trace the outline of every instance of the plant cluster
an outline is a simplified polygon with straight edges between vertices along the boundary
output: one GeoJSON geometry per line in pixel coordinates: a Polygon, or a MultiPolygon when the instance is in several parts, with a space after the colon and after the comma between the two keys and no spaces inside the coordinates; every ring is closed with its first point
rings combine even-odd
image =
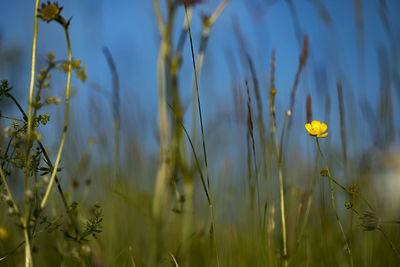
{"type": "MultiPolygon", "coordinates": [[[[62,168],[59,164],[68,123],[68,108],[71,73],[75,73],[76,78],[84,82],[86,81],[86,67],[82,66],[80,59],[72,60],[68,27],[71,20],[67,20],[60,14],[62,9],[57,3],[47,2],[47,4],[42,4],[41,9],[37,9],[38,14],[35,20],[35,29],[30,92],[28,112],[25,111],[21,104],[13,95],[13,88],[7,80],[2,80],[0,87],[0,102],[11,101],[19,111],[20,117],[9,117],[5,110],[0,110],[0,117],[10,122],[4,130],[6,144],[0,147],[0,177],[0,200],[8,206],[8,214],[15,218],[16,225],[22,234],[23,240],[19,246],[0,259],[4,260],[17,251],[20,246],[25,246],[25,266],[33,266],[34,262],[32,254],[37,250],[35,244],[36,240],[41,233],[58,231],[67,238],[62,246],[73,247],[75,243],[82,247],[84,242],[88,242],[91,235],[94,239],[101,232],[103,216],[101,207],[97,202],[94,206],[92,214],[87,220],[78,208],[78,203],[68,204],[67,194],[63,191],[60,179],[62,168]],[[51,71],[63,71],[67,76],[65,123],[60,146],[55,163],[51,160],[51,156],[45,147],[47,138],[42,135],[51,118],[50,114],[41,111],[48,105],[58,105],[63,101],[57,96],[43,97],[45,90],[50,91],[51,87],[51,71]],[[35,78],[35,63],[37,28],[37,22],[39,18],[47,22],[56,21],[63,27],[66,37],[69,56],[68,60],[58,60],[54,53],[50,52],[47,56],[47,67],[40,69],[35,78]],[[55,214],[47,211],[47,201],[51,193],[54,182],[64,207],[64,212],[55,214]],[[23,188],[20,199],[15,197],[20,195],[17,188],[12,188],[8,185],[12,182],[23,188]]],[[[2,239],[6,239],[8,235],[6,230],[2,228],[2,239]]]]}

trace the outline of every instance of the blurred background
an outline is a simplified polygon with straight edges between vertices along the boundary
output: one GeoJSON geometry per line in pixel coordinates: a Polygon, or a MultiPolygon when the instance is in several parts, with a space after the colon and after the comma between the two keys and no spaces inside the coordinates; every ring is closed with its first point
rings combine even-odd
{"type": "MultiPolygon", "coordinates": [[[[276,119],[279,137],[284,121],[301,56],[306,48],[308,57],[300,72],[291,119],[292,124],[284,139],[284,173],[288,208],[289,234],[295,235],[308,195],[314,193],[315,199],[310,224],[311,229],[306,239],[314,246],[319,234],[325,230],[326,236],[337,236],[334,242],[322,246],[319,256],[307,256],[307,246],[303,245],[299,263],[312,265],[324,261],[328,265],[346,262],[345,252],[340,247],[340,234],[330,207],[328,185],[324,179],[310,192],[313,177],[318,175],[322,162],[316,159],[316,146],[305,130],[307,95],[312,99],[312,119],[327,122],[329,135],[321,143],[334,177],[347,186],[355,182],[385,219],[400,220],[400,144],[400,25],[398,20],[400,2],[395,0],[342,0],[334,1],[312,0],[231,0],[212,26],[199,81],[199,89],[217,224],[217,234],[223,266],[264,266],[259,246],[252,244],[257,234],[246,226],[255,213],[248,210],[248,149],[246,142],[248,111],[246,84],[248,80],[254,115],[256,151],[260,165],[263,147],[260,143],[256,120],[263,115],[267,135],[270,131],[269,98],[271,83],[271,58],[275,50],[276,119]],[[256,115],[258,98],[263,104],[262,112],[256,115]],[[260,96],[253,90],[258,82],[260,96]],[[331,253],[342,255],[336,258],[331,253]]],[[[70,200],[84,204],[99,201],[104,210],[104,231],[93,245],[93,262],[107,266],[130,266],[129,249],[133,249],[137,266],[148,266],[153,241],[159,239],[152,229],[154,222],[151,215],[152,200],[158,165],[159,141],[157,74],[157,59],[161,40],[152,1],[129,0],[106,1],[105,0],[58,1],[65,19],[71,17],[70,31],[73,58],[80,59],[88,71],[85,84],[73,76],[69,129],[61,163],[63,170],[61,179],[70,200]],[[117,70],[119,81],[120,138],[117,167],[119,173],[118,182],[114,180],[116,142],[114,129],[112,72],[104,52],[105,47],[111,53],[117,70]]],[[[16,96],[27,110],[34,17],[34,1],[1,0],[0,33],[0,79],[8,79],[16,96]]],[[[189,266],[205,266],[213,256],[207,249],[208,209],[199,178],[196,173],[194,196],[192,257],[189,266]]],[[[351,240],[359,265],[394,264],[399,262],[386,241],[369,233],[364,234],[358,223],[353,221],[355,234],[351,240]]],[[[37,70],[46,66],[47,54],[51,51],[60,59],[68,59],[64,33],[58,24],[39,21],[37,70]]],[[[183,123],[193,136],[192,103],[194,77],[190,44],[186,38],[183,48],[178,84],[184,114],[183,123]]],[[[261,201],[266,210],[264,218],[276,219],[275,239],[279,240],[280,219],[276,159],[270,156],[268,181],[260,175],[261,201]]],[[[51,116],[49,124],[42,130],[43,142],[54,159],[62,129],[64,109],[62,105],[44,108],[51,116]]],[[[191,28],[195,57],[201,48],[202,17],[213,13],[222,1],[205,0],[193,6],[191,28]]],[[[177,236],[181,226],[168,219],[171,232],[163,235],[165,250],[186,260],[177,236]]],[[[173,25],[172,45],[176,47],[186,18],[183,5],[178,5],[173,25]]],[[[51,90],[44,93],[63,98],[66,78],[63,73],[53,73],[51,90]]],[[[337,206],[347,226],[352,219],[344,207],[346,195],[338,193],[337,206]]],[[[1,102],[0,113],[17,116],[18,110],[9,103],[1,102]]],[[[389,227],[389,231],[396,248],[400,239],[398,226],[389,227]]],[[[200,157],[202,148],[199,136],[193,143],[200,157]]],[[[166,254],[159,263],[169,266],[171,258],[166,254]]],[[[161,0],[162,15],[167,16],[166,3],[161,0]]],[[[179,199],[171,202],[171,209],[179,209],[179,199]]],[[[2,214],[0,224],[13,225],[2,214]]],[[[19,238],[15,237],[5,247],[13,247],[19,238]]],[[[2,119],[0,123],[3,129],[9,121],[2,119]]],[[[15,191],[19,181],[13,181],[15,191]]],[[[294,236],[289,242],[295,244],[294,236]]]]}
{"type": "MultiPolygon", "coordinates": [[[[230,2],[213,27],[206,54],[204,71],[200,79],[200,85],[206,119],[213,117],[220,111],[217,104],[231,95],[232,82],[238,83],[244,93],[244,80],[249,79],[246,67],[242,66],[240,56],[244,49],[253,59],[259,77],[263,99],[267,99],[269,64],[272,49],[276,49],[276,86],[278,90],[277,105],[285,110],[287,101],[296,71],[303,35],[309,35],[310,56],[299,84],[296,111],[297,131],[302,131],[304,116],[303,107],[307,93],[316,94],[313,103],[315,119],[323,120],[327,96],[331,97],[332,110],[337,107],[336,80],[342,81],[346,104],[354,110],[347,110],[358,118],[346,126],[360,130],[348,137],[372,143],[373,134],[372,129],[364,130],[371,118],[362,107],[366,105],[375,111],[379,103],[379,97],[383,87],[391,92],[394,111],[398,111],[399,85],[397,42],[399,38],[396,15],[400,5],[395,1],[349,1],[327,2],[317,0],[301,1],[283,1],[261,0],[241,1],[237,0],[230,2]],[[240,44],[235,28],[241,32],[244,48],[240,44]],[[353,127],[356,122],[361,127],[353,127]]],[[[107,99],[111,92],[111,76],[107,62],[102,50],[105,46],[110,50],[117,67],[120,83],[121,105],[124,127],[135,128],[141,140],[146,139],[150,147],[154,148],[154,137],[151,133],[154,129],[157,113],[157,77],[155,72],[160,38],[151,1],[120,1],[113,3],[106,1],[59,2],[64,7],[62,14],[67,18],[72,17],[70,28],[73,56],[80,59],[87,68],[88,81],[84,84],[73,81],[76,88],[73,103],[75,112],[80,115],[79,124],[87,125],[91,98],[102,107],[102,121],[110,121],[112,114],[107,99]],[[138,120],[139,114],[149,116],[148,120],[138,120]]],[[[33,2],[29,1],[22,7],[17,2],[2,0],[3,10],[7,10],[0,20],[1,52],[1,75],[8,78],[22,96],[26,98],[26,89],[29,83],[32,32],[33,2]]],[[[44,67],[47,53],[52,50],[59,58],[67,58],[64,34],[57,24],[40,21],[38,52],[38,67],[44,67]]],[[[189,104],[192,92],[193,74],[189,43],[184,48],[180,82],[182,103],[189,104]]],[[[192,25],[195,51],[199,48],[201,32],[201,16],[211,14],[220,2],[212,0],[207,0],[195,7],[192,25]]],[[[185,18],[182,5],[175,19],[175,37],[177,37],[185,18]]],[[[330,127],[331,137],[336,143],[339,131],[337,127],[330,127]]],[[[95,134],[93,127],[89,127],[84,133],[89,136],[95,134]]],[[[226,102],[221,109],[232,109],[232,103],[226,102]]],[[[337,112],[332,112],[333,123],[338,123],[337,112]]],[[[105,129],[109,126],[101,123],[105,129]]]]}

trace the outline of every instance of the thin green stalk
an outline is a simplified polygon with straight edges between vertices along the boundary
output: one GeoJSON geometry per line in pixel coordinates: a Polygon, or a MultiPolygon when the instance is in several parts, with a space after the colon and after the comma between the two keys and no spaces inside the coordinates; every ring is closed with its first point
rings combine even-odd
{"type": "Polygon", "coordinates": [[[163,18],[160,5],[158,0],[153,0],[153,4],[155,12],[158,28],[161,35],[163,34],[165,26],[163,20],[163,18]]]}
{"type": "MultiPolygon", "coordinates": [[[[224,0],[215,10],[212,15],[203,20],[203,27],[200,41],[199,50],[195,61],[196,63],[196,71],[197,79],[195,79],[193,84],[192,105],[192,130],[191,128],[192,139],[195,143],[197,140],[197,125],[196,121],[198,109],[197,105],[197,81],[200,76],[203,65],[204,58],[207,47],[210,34],[211,28],[216,21],[224,10],[231,0],[224,0]]],[[[189,23],[185,26],[190,26],[190,24],[192,9],[191,7],[187,7],[186,13],[188,14],[189,18],[189,23]]]]}
{"type": "Polygon", "coordinates": [[[202,173],[200,164],[192,141],[186,129],[182,123],[183,122],[179,122],[179,123],[184,130],[185,134],[186,135],[191,147],[195,160],[200,176],[204,192],[205,192],[208,203],[210,210],[211,219],[212,223],[212,227],[213,239],[216,252],[217,264],[219,267],[219,260],[215,237],[215,220],[211,195],[210,196],[209,188],[207,188],[205,179],[203,173],[202,173]]]}
{"type": "Polygon", "coordinates": [[[212,201],[211,203],[212,198],[210,188],[210,184],[208,166],[206,148],[204,132],[203,122],[200,102],[199,91],[198,80],[196,66],[196,60],[195,62],[193,43],[190,24],[189,18],[187,10],[187,5],[185,1],[185,11],[186,17],[188,24],[188,30],[191,50],[192,60],[194,71],[196,89],[197,97],[197,101],[201,130],[202,140],[203,152],[205,163],[206,174],[207,182],[207,186],[209,198],[209,206],[211,215],[212,227],[213,239],[214,243],[217,262],[217,266],[220,266],[219,259],[217,244],[216,239],[215,221],[213,208],[212,201]]]}
{"type": "Polygon", "coordinates": [[[253,172],[252,173],[251,154],[250,134],[248,129],[247,128],[246,132],[247,158],[248,182],[249,189],[250,203],[250,210],[253,210],[254,206],[254,186],[252,182],[253,172]]]}
{"type": "Polygon", "coordinates": [[[288,119],[291,115],[291,113],[289,109],[286,113],[285,111],[284,121],[282,127],[281,135],[280,139],[279,152],[279,164],[282,165],[283,161],[283,143],[285,135],[286,124],[288,119]]]}
{"type": "MultiPolygon", "coordinates": [[[[39,0],[36,0],[35,6],[34,19],[34,27],[32,47],[32,53],[31,72],[29,92],[28,117],[28,133],[26,155],[25,178],[25,191],[29,190],[29,181],[30,151],[32,135],[32,104],[34,88],[35,77],[36,59],[37,35],[38,35],[38,16],[39,0]]],[[[26,244],[25,249],[25,266],[28,267],[33,266],[33,265],[29,243],[29,236],[27,228],[29,224],[29,216],[30,212],[28,208],[30,205],[28,199],[25,199],[26,206],[25,213],[26,213],[24,225],[24,236],[26,244]]]]}
{"type": "Polygon", "coordinates": [[[380,231],[388,242],[393,251],[395,252],[396,256],[400,258],[400,253],[393,243],[392,242],[387,234],[384,232],[382,227],[381,227],[376,228],[380,231]]]}
{"type": "Polygon", "coordinates": [[[103,51],[109,66],[112,78],[112,87],[113,93],[112,106],[114,126],[114,178],[116,182],[119,177],[120,145],[120,94],[119,96],[120,89],[119,82],[119,78],[117,70],[116,65],[111,54],[111,53],[106,46],[103,51]]]}
{"type": "Polygon", "coordinates": [[[267,156],[266,154],[267,150],[267,146],[265,134],[265,130],[263,114],[263,108],[260,93],[259,85],[256,73],[253,62],[250,56],[250,55],[247,54],[247,58],[249,65],[250,71],[253,81],[254,90],[256,98],[257,108],[258,113],[259,135],[261,145],[263,172],[264,178],[266,181],[268,177],[267,164],[267,156]]]}
{"type": "Polygon", "coordinates": [[[23,233],[24,231],[25,247],[25,267],[33,267],[33,263],[32,259],[31,250],[29,234],[28,232],[27,225],[25,225],[24,228],[23,233]]]}
{"type": "MultiPolygon", "coordinates": [[[[34,105],[33,118],[36,118],[36,115],[39,108],[37,107],[40,105],[39,100],[40,102],[40,97],[41,91],[43,88],[43,84],[44,86],[45,79],[42,79],[39,83],[37,87],[37,89],[35,97],[35,103],[32,105],[34,105]]],[[[55,66],[53,64],[49,64],[49,65],[46,70],[43,74],[43,77],[45,77],[49,74],[50,70],[55,66]]]]}
{"type": "MultiPolygon", "coordinates": [[[[247,130],[247,134],[251,141],[251,149],[253,158],[256,187],[257,199],[257,212],[260,220],[259,225],[261,229],[261,221],[260,200],[259,186],[258,177],[258,172],[257,161],[255,145],[255,141],[253,129],[252,111],[251,106],[251,102],[250,91],[247,80],[246,82],[246,88],[248,100],[247,99],[248,116],[247,123],[248,125],[247,130]]],[[[251,166],[248,166],[249,170],[249,182],[251,179],[251,166]]],[[[251,158],[250,154],[248,154],[248,163],[251,163],[251,158]]],[[[251,150],[250,149],[250,145],[248,142],[248,150],[251,150]]],[[[247,138],[248,140],[249,142],[249,138],[247,138]]],[[[249,151],[247,152],[250,153],[249,151]]]]}
{"type": "Polygon", "coordinates": [[[199,172],[204,192],[205,192],[208,203],[210,210],[211,219],[212,223],[212,229],[214,244],[216,252],[217,264],[219,267],[219,260],[215,237],[215,219],[213,209],[212,199],[210,194],[209,192],[209,188],[207,188],[205,179],[203,173],[202,173],[200,164],[192,141],[186,129],[182,123],[183,122],[177,122],[181,125],[190,144],[197,168],[199,172]]]}
{"type": "Polygon", "coordinates": [[[353,196],[355,195],[360,197],[365,203],[369,208],[372,211],[374,211],[374,209],[367,199],[361,194],[359,192],[355,193],[351,191],[341,184],[335,179],[331,176],[329,170],[326,177],[344,191],[353,196]]]}
{"type": "MultiPolygon", "coordinates": [[[[275,61],[276,57],[274,49],[272,52],[270,63],[271,67],[270,74],[270,85],[269,100],[270,130],[270,143],[273,143],[274,136],[275,122],[276,121],[275,114],[275,96],[277,92],[275,86],[275,61]]],[[[273,151],[273,146],[270,146],[269,152],[271,157],[273,151]]]]}
{"type": "Polygon", "coordinates": [[[280,203],[281,213],[282,229],[283,249],[283,256],[285,261],[286,261],[287,253],[287,239],[286,226],[285,211],[284,192],[283,178],[282,169],[282,165],[281,156],[280,152],[278,156],[279,158],[278,166],[278,170],[280,189],[280,203]]]}
{"type": "MultiPolygon", "coordinates": [[[[284,191],[283,181],[282,166],[282,162],[280,145],[279,144],[277,131],[276,126],[276,122],[275,109],[273,108],[272,107],[271,112],[272,112],[271,117],[273,119],[272,124],[273,128],[271,129],[274,137],[276,151],[277,155],[278,163],[278,173],[280,188],[280,202],[281,214],[282,230],[283,252],[283,256],[285,263],[286,266],[287,264],[287,245],[286,222],[285,214],[284,191]]],[[[282,138],[283,136],[287,117],[286,113],[282,132],[282,138]]],[[[271,102],[274,103],[274,101],[271,102]]]]}
{"type": "Polygon", "coordinates": [[[68,50],[68,63],[67,82],[65,100],[65,115],[63,131],[61,140],[58,152],[52,173],[51,178],[44,197],[41,203],[41,209],[43,209],[48,199],[52,186],[54,182],[63,149],[66,137],[67,129],[68,125],[69,111],[69,102],[70,90],[71,78],[72,56],[70,39],[68,31],[68,24],[64,25],[63,24],[68,50]]]}
{"type": "Polygon", "coordinates": [[[169,125],[168,120],[165,87],[166,87],[164,82],[165,78],[165,58],[167,53],[170,49],[167,38],[168,33],[161,12],[160,5],[158,0],[153,0],[153,3],[159,28],[161,38],[162,38],[159,50],[157,69],[158,93],[160,139],[159,166],[156,181],[153,204],[153,213],[155,217],[159,217],[164,205],[166,205],[169,201],[168,193],[165,189],[167,188],[168,180],[171,171],[170,166],[169,139],[168,141],[169,125]]]}
{"type": "MultiPolygon", "coordinates": [[[[17,246],[4,256],[0,258],[0,262],[8,258],[12,255],[16,253],[20,247],[25,244],[25,241],[21,241],[17,246]]],[[[37,232],[33,232],[32,235],[32,241],[37,236],[45,231],[45,229],[43,229],[37,232]]]]}
{"type": "Polygon", "coordinates": [[[17,121],[22,123],[26,123],[26,121],[12,117],[0,115],[0,118],[9,119],[10,120],[17,121]]]}
{"type": "MultiPolygon", "coordinates": [[[[271,67],[269,103],[270,107],[270,133],[272,141],[275,145],[276,152],[278,164],[278,172],[280,187],[280,200],[281,216],[282,230],[283,252],[283,256],[285,265],[287,265],[287,247],[286,226],[284,200],[283,178],[281,164],[281,160],[279,144],[276,125],[275,102],[275,96],[277,92],[275,85],[275,51],[273,51],[271,58],[271,67]]],[[[274,152],[272,148],[271,153],[274,152]]],[[[285,124],[283,130],[285,129],[285,124]]],[[[286,118],[285,121],[286,124],[286,118]]]]}
{"type": "MultiPolygon", "coordinates": [[[[333,177],[332,179],[330,178],[330,179],[331,199],[333,208],[335,213],[336,218],[340,229],[346,244],[346,248],[348,252],[350,258],[350,262],[351,266],[354,266],[352,253],[350,247],[345,233],[338,214],[335,203],[334,194],[334,190],[333,177]]],[[[328,177],[331,177],[328,165],[322,152],[320,146],[318,137],[316,137],[316,141],[319,152],[322,158],[326,169],[328,174],[328,177]]]]}
{"type": "Polygon", "coordinates": [[[30,81],[29,95],[28,116],[28,140],[32,139],[31,138],[32,132],[32,108],[33,100],[34,86],[35,78],[36,56],[37,37],[38,33],[38,12],[39,4],[40,0],[36,0],[35,6],[34,19],[34,31],[33,35],[32,52],[31,74],[30,81]]]}
{"type": "Polygon", "coordinates": [[[204,176],[201,170],[200,162],[194,147],[194,145],[187,131],[182,122],[178,122],[181,126],[183,129],[186,136],[188,140],[194,157],[197,169],[198,169],[200,177],[204,192],[205,192],[208,203],[210,206],[212,200],[211,200],[206,184],[204,176]]]}
{"type": "Polygon", "coordinates": [[[196,90],[197,106],[198,104],[199,119],[201,128],[202,142],[203,152],[205,163],[206,171],[207,185],[208,191],[210,188],[210,184],[208,170],[208,165],[206,149],[204,131],[202,115],[201,107],[200,103],[199,90],[197,72],[196,63],[194,55],[194,51],[190,25],[189,18],[187,10],[187,5],[185,2],[185,10],[186,16],[188,23],[188,28],[190,43],[192,57],[192,61],[194,70],[195,82],[196,90]]]}
{"type": "MultiPolygon", "coordinates": [[[[313,195],[317,179],[317,174],[314,174],[311,190],[309,193],[309,197],[308,197],[306,209],[303,221],[301,225],[300,231],[296,240],[296,242],[292,251],[292,255],[291,260],[293,260],[294,256],[298,250],[302,238],[306,227],[308,223],[309,216],[313,199],[313,195]]],[[[316,154],[315,162],[317,162],[317,157],[318,155],[316,154]]]]}
{"type": "Polygon", "coordinates": [[[287,253],[287,241],[286,230],[285,211],[284,197],[283,180],[282,169],[280,165],[278,167],[278,171],[280,187],[280,203],[281,213],[282,229],[283,249],[283,256],[285,261],[286,261],[287,253]]]}
{"type": "MultiPolygon", "coordinates": [[[[183,210],[182,217],[182,234],[181,238],[182,242],[182,253],[186,255],[184,259],[185,265],[190,265],[190,236],[192,235],[193,215],[193,195],[194,189],[193,176],[192,174],[193,170],[189,168],[187,152],[182,128],[179,124],[183,122],[184,109],[180,100],[178,76],[182,58],[182,53],[187,35],[188,35],[188,23],[185,16],[183,19],[183,25],[181,30],[176,48],[172,55],[167,61],[168,66],[167,70],[170,75],[172,94],[172,106],[170,105],[172,112],[172,116],[173,122],[171,127],[173,128],[172,132],[171,149],[172,165],[174,169],[174,173],[181,172],[183,180],[183,194],[185,199],[182,203],[181,195],[178,191],[176,181],[174,180],[175,189],[177,193],[176,197],[181,209],[183,210]]],[[[193,8],[192,7],[188,9],[189,17],[189,22],[191,21],[193,8]]]]}

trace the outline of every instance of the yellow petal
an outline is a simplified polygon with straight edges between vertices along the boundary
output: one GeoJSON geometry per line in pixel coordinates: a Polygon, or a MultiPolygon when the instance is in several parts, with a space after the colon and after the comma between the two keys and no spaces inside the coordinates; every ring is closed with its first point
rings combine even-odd
{"type": "Polygon", "coordinates": [[[325,132],[326,131],[328,127],[325,123],[321,123],[320,130],[321,128],[321,133],[325,132]]]}
{"type": "Polygon", "coordinates": [[[323,138],[327,136],[328,134],[328,132],[325,132],[327,133],[317,135],[318,138],[323,138]]]}
{"type": "Polygon", "coordinates": [[[319,121],[312,121],[311,124],[312,128],[319,128],[321,124],[321,122],[319,121]]]}
{"type": "Polygon", "coordinates": [[[310,132],[312,129],[312,127],[310,123],[306,123],[308,124],[305,124],[305,127],[308,132],[310,132]]]}

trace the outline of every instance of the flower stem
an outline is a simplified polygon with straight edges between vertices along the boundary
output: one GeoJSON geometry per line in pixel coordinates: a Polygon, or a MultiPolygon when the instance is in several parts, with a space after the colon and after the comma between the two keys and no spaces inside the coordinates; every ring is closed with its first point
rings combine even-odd
{"type": "Polygon", "coordinates": [[[316,141],[319,152],[323,160],[326,169],[328,173],[328,177],[330,180],[331,198],[332,204],[335,214],[338,224],[346,244],[346,248],[348,252],[350,259],[350,264],[352,267],[354,266],[352,253],[345,233],[336,208],[334,196],[334,182],[347,192],[347,189],[333,179],[330,174],[329,168],[327,164],[326,160],[321,150],[318,137],[316,137],[316,141]]]}

